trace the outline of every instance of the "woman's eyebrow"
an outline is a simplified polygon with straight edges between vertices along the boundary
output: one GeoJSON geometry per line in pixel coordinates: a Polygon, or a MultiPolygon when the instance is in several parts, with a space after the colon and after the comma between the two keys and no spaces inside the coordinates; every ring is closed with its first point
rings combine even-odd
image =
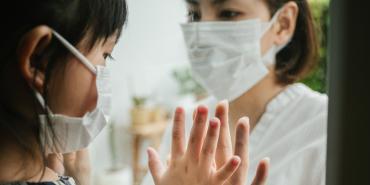
{"type": "MultiPolygon", "coordinates": [[[[194,5],[199,5],[199,1],[201,0],[185,0],[187,4],[188,3],[194,5]]],[[[212,4],[221,4],[226,2],[227,1],[229,0],[211,0],[212,2],[212,4]]]]}
{"type": "Polygon", "coordinates": [[[212,0],[212,4],[222,4],[226,2],[227,1],[229,0],[212,0]]]}

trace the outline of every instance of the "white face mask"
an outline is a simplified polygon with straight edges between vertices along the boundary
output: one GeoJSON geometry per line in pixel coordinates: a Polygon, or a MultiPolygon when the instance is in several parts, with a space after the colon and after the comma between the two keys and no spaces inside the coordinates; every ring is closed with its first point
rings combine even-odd
{"type": "Polygon", "coordinates": [[[36,92],[36,95],[41,104],[49,110],[49,116],[58,142],[53,142],[51,135],[46,129],[47,119],[47,115],[39,115],[44,130],[46,135],[39,136],[44,140],[46,137],[48,143],[52,144],[47,152],[70,153],[87,147],[102,130],[108,122],[111,105],[111,96],[110,71],[104,66],[93,66],[86,57],[85,57],[72,45],[61,36],[57,32],[53,31],[53,35],[93,73],[96,75],[96,84],[98,97],[96,108],[90,112],[86,113],[83,117],[71,117],[63,115],[53,114],[47,106],[42,96],[36,92]]]}
{"type": "Polygon", "coordinates": [[[219,100],[226,99],[230,101],[234,100],[249,90],[268,74],[267,66],[274,65],[276,55],[280,50],[286,46],[273,46],[263,57],[261,53],[261,40],[263,36],[276,20],[280,11],[278,11],[270,22],[263,22],[258,19],[254,19],[242,21],[228,22],[203,22],[187,23],[182,25],[183,32],[187,48],[193,76],[210,94],[215,96],[219,100]]]}

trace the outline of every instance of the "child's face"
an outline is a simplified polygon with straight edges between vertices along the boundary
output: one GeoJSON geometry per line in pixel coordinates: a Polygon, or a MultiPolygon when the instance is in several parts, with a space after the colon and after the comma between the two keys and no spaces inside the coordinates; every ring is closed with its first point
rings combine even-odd
{"type": "MultiPolygon", "coordinates": [[[[96,106],[97,99],[96,80],[96,75],[94,74],[74,56],[71,53],[67,59],[65,69],[57,74],[51,81],[48,99],[50,108],[54,114],[61,114],[76,117],[81,117],[87,112],[93,110],[96,106]]],[[[99,65],[106,65],[106,60],[110,55],[116,43],[117,36],[113,35],[105,42],[102,41],[97,44],[89,51],[87,48],[86,40],[82,40],[76,47],[94,66],[99,65]]]]}

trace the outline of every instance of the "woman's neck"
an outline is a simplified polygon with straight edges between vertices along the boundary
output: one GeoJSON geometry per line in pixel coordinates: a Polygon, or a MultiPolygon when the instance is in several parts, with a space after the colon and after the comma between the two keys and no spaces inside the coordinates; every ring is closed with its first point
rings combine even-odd
{"type": "Polygon", "coordinates": [[[238,119],[245,116],[249,117],[250,121],[250,127],[252,131],[257,124],[261,117],[265,111],[268,103],[281,92],[286,87],[278,84],[275,75],[271,70],[268,75],[252,88],[240,97],[230,103],[229,113],[231,125],[233,131],[235,127],[235,123],[237,123],[238,119]]]}
{"type": "Polygon", "coordinates": [[[54,181],[58,179],[58,175],[54,171],[49,168],[45,167],[44,166],[40,157],[35,157],[33,158],[27,154],[17,146],[13,145],[3,145],[1,150],[2,152],[0,156],[0,183],[17,182],[31,182],[50,181],[54,181]]]}

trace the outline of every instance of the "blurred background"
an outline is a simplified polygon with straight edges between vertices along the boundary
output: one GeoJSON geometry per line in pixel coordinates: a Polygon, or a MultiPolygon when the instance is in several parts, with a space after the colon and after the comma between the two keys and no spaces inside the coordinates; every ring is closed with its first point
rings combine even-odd
{"type": "MultiPolygon", "coordinates": [[[[147,162],[145,147],[151,146],[158,147],[161,136],[171,117],[171,113],[177,105],[188,107],[206,96],[205,91],[192,79],[187,58],[180,25],[186,21],[186,4],[181,0],[158,0],[154,1],[142,0],[127,0],[129,11],[129,18],[120,40],[113,53],[115,61],[110,64],[113,70],[112,78],[114,91],[113,98],[113,109],[110,125],[99,135],[90,148],[93,171],[93,181],[95,185],[116,184],[138,184],[146,171],[145,167],[147,162]]],[[[326,92],[327,52],[327,37],[329,0],[310,0],[317,30],[321,41],[320,56],[315,70],[306,78],[301,81],[319,92],[326,92]]]]}

